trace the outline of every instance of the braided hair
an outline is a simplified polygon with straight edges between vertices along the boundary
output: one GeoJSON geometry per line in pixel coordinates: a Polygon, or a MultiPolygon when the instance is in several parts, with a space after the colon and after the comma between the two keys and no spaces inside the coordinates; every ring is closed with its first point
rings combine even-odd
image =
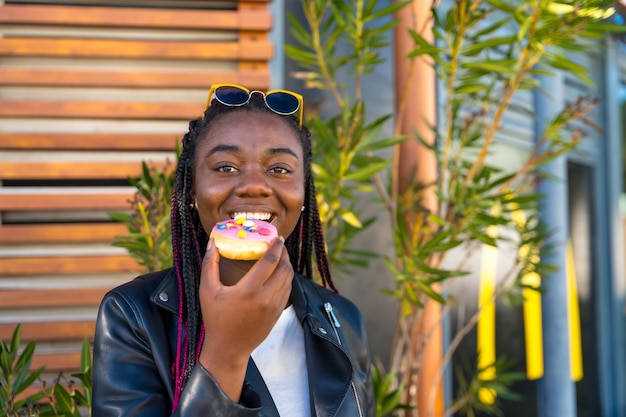
{"type": "MultiPolygon", "coordinates": [[[[236,107],[226,106],[214,100],[205,112],[203,118],[194,120],[189,123],[189,129],[182,139],[182,149],[177,168],[172,199],[171,222],[173,256],[179,291],[178,336],[176,358],[171,370],[175,381],[175,393],[173,409],[177,406],[182,391],[198,358],[204,334],[198,290],[200,282],[202,260],[208,243],[208,235],[201,225],[199,215],[195,209],[191,193],[195,169],[197,144],[204,139],[211,125],[223,115],[235,111],[273,112],[267,108],[261,94],[252,94],[250,102],[244,106],[236,107]]],[[[311,169],[312,150],[311,145],[310,132],[306,126],[300,128],[298,119],[294,116],[282,116],[297,133],[303,148],[304,162],[305,194],[303,211],[292,233],[286,238],[285,243],[294,271],[312,279],[313,275],[312,255],[314,250],[318,271],[323,285],[337,292],[331,278],[320,218],[317,204],[315,187],[311,169]]]]}

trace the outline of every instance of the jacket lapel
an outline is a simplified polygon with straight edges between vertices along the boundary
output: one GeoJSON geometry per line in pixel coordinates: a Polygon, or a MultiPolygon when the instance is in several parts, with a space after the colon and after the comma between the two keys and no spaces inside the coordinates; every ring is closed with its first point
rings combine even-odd
{"type": "Polygon", "coordinates": [[[334,336],[333,328],[323,309],[324,301],[311,283],[303,282],[306,278],[297,275],[294,280],[291,299],[298,316],[303,326],[307,365],[309,372],[309,383],[313,416],[333,417],[345,399],[353,379],[353,369],[349,357],[334,336]],[[311,286],[307,292],[304,291],[304,286],[311,286]]]}

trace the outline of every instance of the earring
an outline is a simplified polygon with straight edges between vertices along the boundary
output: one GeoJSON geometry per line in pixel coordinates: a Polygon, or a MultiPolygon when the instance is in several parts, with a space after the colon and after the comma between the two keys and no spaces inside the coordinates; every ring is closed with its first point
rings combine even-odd
{"type": "Polygon", "coordinates": [[[305,210],[305,206],[303,205],[301,208],[301,212],[303,212],[305,210]]]}

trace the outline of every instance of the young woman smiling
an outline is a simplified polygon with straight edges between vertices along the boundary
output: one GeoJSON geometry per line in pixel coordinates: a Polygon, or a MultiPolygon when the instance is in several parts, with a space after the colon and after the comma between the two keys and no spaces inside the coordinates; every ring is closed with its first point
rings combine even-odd
{"type": "Polygon", "coordinates": [[[302,96],[285,90],[257,92],[232,84],[212,86],[203,118],[191,122],[183,141],[172,202],[172,242],[175,265],[170,269],[142,276],[109,292],[100,305],[94,345],[93,415],[98,417],[121,416],[287,416],[375,416],[368,347],[359,310],[349,301],[337,293],[331,279],[317,206],[311,167],[310,131],[302,124],[302,96]],[[216,223],[242,215],[271,222],[279,234],[259,261],[233,261],[220,256],[208,234],[216,223]],[[313,282],[313,258],[323,285],[313,282]]]}

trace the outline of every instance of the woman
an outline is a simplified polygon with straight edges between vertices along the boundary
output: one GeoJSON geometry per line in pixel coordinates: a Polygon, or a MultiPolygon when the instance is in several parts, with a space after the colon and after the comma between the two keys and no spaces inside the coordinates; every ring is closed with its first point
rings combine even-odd
{"type": "Polygon", "coordinates": [[[203,118],[190,123],[177,169],[172,206],[172,237],[174,268],[145,275],[109,292],[100,304],[94,346],[93,416],[97,417],[120,416],[156,417],[161,416],[374,416],[374,403],[367,346],[360,313],[352,303],[336,293],[330,276],[312,178],[310,133],[302,123],[302,96],[288,91],[252,92],[236,84],[212,86],[203,118]],[[221,257],[208,235],[215,223],[242,215],[270,220],[280,234],[259,261],[234,261],[221,257]],[[322,281],[332,291],[313,282],[312,252],[322,281]]]}

